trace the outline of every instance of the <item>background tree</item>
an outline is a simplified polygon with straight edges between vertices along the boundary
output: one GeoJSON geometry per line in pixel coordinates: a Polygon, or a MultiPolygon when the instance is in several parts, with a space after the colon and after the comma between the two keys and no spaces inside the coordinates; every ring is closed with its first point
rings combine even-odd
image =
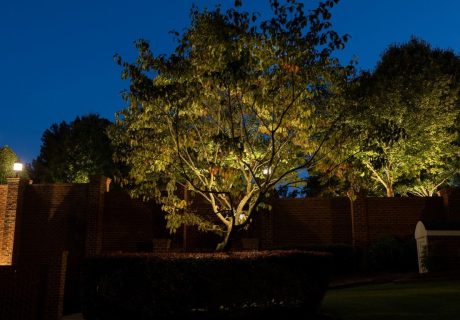
{"type": "Polygon", "coordinates": [[[336,59],[331,58],[332,51],[343,46],[345,40],[331,29],[329,9],[338,1],[325,1],[309,14],[305,14],[303,4],[293,0],[282,2],[271,0],[273,17],[260,22],[258,16],[240,10],[238,0],[235,8],[222,13],[219,9],[201,12],[193,8],[191,27],[180,37],[176,51],[171,56],[153,56],[146,41],[138,41],[139,56],[135,63],[119,62],[124,68],[123,77],[131,82],[130,89],[125,96],[130,106],[119,113],[111,136],[116,147],[116,159],[131,168],[123,181],[132,185],[132,195],[147,198],[154,198],[163,204],[169,229],[174,232],[182,224],[197,225],[201,230],[214,232],[224,237],[217,249],[226,248],[233,234],[247,226],[275,185],[303,183],[297,172],[301,169],[307,169],[315,165],[322,149],[337,143],[335,132],[340,118],[341,94],[351,69],[341,67],[336,59]],[[214,216],[190,211],[190,203],[178,195],[177,186],[190,190],[193,195],[202,197],[211,206],[214,216]]]}
{"type": "Polygon", "coordinates": [[[345,174],[345,181],[354,181],[368,189],[373,187],[363,185],[361,180],[355,180],[360,176],[368,176],[390,197],[396,193],[403,194],[408,193],[421,196],[431,196],[443,185],[448,184],[459,169],[458,163],[459,149],[455,142],[458,137],[454,124],[459,115],[459,90],[460,60],[455,54],[447,50],[433,49],[426,43],[417,39],[413,39],[406,44],[390,46],[384,53],[375,70],[371,73],[364,73],[355,81],[356,85],[350,95],[356,106],[351,110],[354,116],[348,117],[351,130],[355,132],[354,139],[348,142],[349,149],[354,149],[356,154],[349,171],[345,174]]]}
{"type": "Polygon", "coordinates": [[[54,124],[42,134],[42,144],[39,156],[33,160],[31,171],[32,178],[35,182],[48,183],[84,183],[89,181],[89,176],[94,175],[104,175],[109,177],[113,176],[114,166],[112,155],[113,151],[108,137],[106,131],[111,122],[94,114],[90,114],[85,116],[75,118],[72,122],[68,123],[64,121],[59,124],[54,124]]]}
{"type": "MultiPolygon", "coordinates": [[[[6,184],[7,182],[7,178],[15,176],[15,172],[13,170],[13,165],[14,163],[19,161],[19,158],[14,152],[11,148],[5,145],[6,146],[0,147],[0,184],[6,184]]],[[[28,175],[24,172],[20,174],[24,177],[28,175]]]]}
{"type": "Polygon", "coordinates": [[[340,142],[328,149],[324,148],[322,155],[318,160],[316,166],[309,171],[309,185],[304,188],[310,189],[309,195],[320,196],[333,197],[337,196],[348,197],[353,201],[358,194],[367,195],[374,195],[378,194],[371,177],[366,169],[358,159],[359,153],[362,152],[362,125],[363,121],[360,115],[363,113],[362,104],[357,104],[358,98],[356,94],[359,90],[359,80],[356,78],[348,82],[345,92],[342,97],[347,108],[343,110],[341,120],[338,124],[340,128],[337,132],[337,138],[340,142]]]}

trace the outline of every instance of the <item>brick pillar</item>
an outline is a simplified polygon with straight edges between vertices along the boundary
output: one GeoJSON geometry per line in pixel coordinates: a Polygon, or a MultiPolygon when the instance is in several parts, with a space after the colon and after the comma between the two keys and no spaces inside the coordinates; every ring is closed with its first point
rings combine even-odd
{"type": "Polygon", "coordinates": [[[87,229],[86,242],[86,247],[85,252],[87,257],[101,253],[103,229],[103,217],[105,193],[108,192],[111,180],[109,178],[102,176],[90,177],[88,196],[87,229]]]}
{"type": "Polygon", "coordinates": [[[444,207],[447,214],[448,220],[453,221],[460,221],[460,188],[449,188],[451,189],[446,189],[441,191],[441,196],[443,197],[444,207]]]}
{"type": "Polygon", "coordinates": [[[4,224],[6,213],[6,209],[7,195],[8,189],[7,185],[0,185],[0,265],[2,264],[1,261],[2,244],[3,238],[3,234],[4,224]]]}
{"type": "Polygon", "coordinates": [[[352,203],[351,213],[352,217],[352,237],[353,243],[355,247],[362,247],[364,248],[368,246],[369,242],[368,217],[367,209],[368,205],[367,198],[359,196],[352,203]]]}
{"type": "Polygon", "coordinates": [[[7,183],[8,189],[6,203],[6,209],[3,216],[0,237],[1,235],[0,260],[0,265],[13,265],[15,261],[15,257],[17,254],[18,244],[17,240],[19,239],[18,234],[20,231],[21,211],[22,205],[22,197],[25,186],[29,184],[28,180],[17,178],[8,178],[7,183]]]}

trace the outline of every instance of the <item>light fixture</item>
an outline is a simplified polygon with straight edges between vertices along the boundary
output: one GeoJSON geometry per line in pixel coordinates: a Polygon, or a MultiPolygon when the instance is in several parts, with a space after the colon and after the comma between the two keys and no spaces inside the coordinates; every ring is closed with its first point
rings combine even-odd
{"type": "Polygon", "coordinates": [[[17,162],[15,163],[14,163],[13,167],[13,171],[18,172],[22,171],[23,169],[23,164],[18,162],[17,162]]]}
{"type": "Polygon", "coordinates": [[[263,174],[266,175],[272,174],[270,173],[272,172],[271,168],[264,168],[263,170],[263,174]]]}
{"type": "Polygon", "coordinates": [[[23,170],[23,164],[18,162],[15,162],[13,165],[13,170],[16,174],[16,177],[18,177],[20,172],[23,170]]]}

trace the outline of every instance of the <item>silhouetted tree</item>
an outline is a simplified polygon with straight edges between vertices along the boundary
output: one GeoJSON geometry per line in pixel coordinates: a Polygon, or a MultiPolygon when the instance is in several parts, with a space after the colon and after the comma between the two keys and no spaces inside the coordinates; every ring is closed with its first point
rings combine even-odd
{"type": "Polygon", "coordinates": [[[42,134],[42,144],[39,156],[33,160],[31,168],[31,177],[35,182],[46,183],[81,183],[88,182],[91,175],[103,175],[111,177],[115,167],[112,158],[112,147],[106,132],[111,122],[94,114],[84,116],[75,118],[72,122],[68,123],[64,121],[59,124],[54,124],[42,134]]]}

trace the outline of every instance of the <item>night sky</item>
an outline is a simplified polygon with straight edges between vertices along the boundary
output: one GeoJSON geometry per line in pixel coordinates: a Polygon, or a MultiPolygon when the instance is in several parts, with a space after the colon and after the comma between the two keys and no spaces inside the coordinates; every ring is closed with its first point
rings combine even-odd
{"type": "MultiPolygon", "coordinates": [[[[200,7],[213,8],[216,3],[232,4],[234,0],[152,0],[148,1],[52,0],[0,0],[0,89],[1,105],[0,146],[9,145],[24,162],[29,162],[39,154],[42,132],[53,123],[72,120],[78,115],[97,113],[113,121],[115,112],[125,107],[125,103],[120,97],[120,93],[128,84],[120,79],[120,68],[113,62],[113,54],[118,53],[124,58],[131,60],[135,57],[134,40],[141,38],[148,39],[155,53],[170,53],[174,47],[174,42],[168,32],[172,30],[181,31],[189,24],[188,14],[191,4],[195,3],[200,7]]],[[[337,54],[344,63],[356,55],[360,69],[373,69],[382,51],[390,44],[406,42],[413,35],[428,41],[435,47],[449,48],[460,54],[460,0],[343,0],[332,11],[334,29],[341,33],[349,33],[351,37],[346,49],[337,54]]],[[[268,14],[267,0],[245,0],[245,8],[268,14]]],[[[316,1],[305,1],[309,7],[316,1]]]]}

